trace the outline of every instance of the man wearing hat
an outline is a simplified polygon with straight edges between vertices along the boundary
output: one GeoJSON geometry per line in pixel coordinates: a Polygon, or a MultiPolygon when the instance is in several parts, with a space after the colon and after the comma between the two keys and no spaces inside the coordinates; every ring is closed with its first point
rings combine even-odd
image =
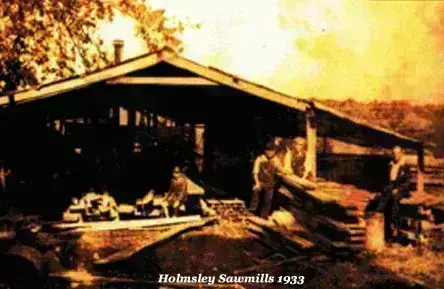
{"type": "Polygon", "coordinates": [[[252,195],[250,203],[249,210],[257,213],[263,218],[267,218],[270,213],[272,204],[273,195],[276,184],[276,175],[278,171],[278,165],[275,157],[276,153],[276,148],[272,142],[266,145],[264,153],[258,156],[254,162],[253,169],[253,182],[254,182],[252,195]],[[260,197],[263,201],[262,207],[258,212],[258,208],[260,197]]]}
{"type": "MultiPolygon", "coordinates": [[[[181,208],[186,201],[187,197],[187,179],[183,173],[182,169],[178,166],[175,166],[173,170],[172,177],[169,189],[165,196],[164,211],[168,212],[171,207],[173,210],[173,216],[177,216],[181,208]]],[[[169,217],[169,214],[166,216],[169,217]]]]}

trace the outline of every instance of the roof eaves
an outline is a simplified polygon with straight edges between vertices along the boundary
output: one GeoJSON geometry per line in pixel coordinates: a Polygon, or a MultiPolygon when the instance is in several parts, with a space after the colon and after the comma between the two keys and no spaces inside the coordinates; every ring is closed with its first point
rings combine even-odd
{"type": "Polygon", "coordinates": [[[357,118],[349,116],[330,107],[315,101],[312,101],[315,108],[322,111],[329,113],[335,116],[346,120],[354,123],[358,125],[367,127],[380,132],[394,136],[405,141],[406,141],[417,144],[423,143],[419,140],[405,136],[401,134],[396,132],[379,126],[357,118]]]}
{"type": "Polygon", "coordinates": [[[242,91],[268,100],[277,103],[303,111],[308,107],[308,102],[276,91],[264,86],[248,81],[237,76],[218,69],[213,67],[204,66],[200,64],[179,56],[178,56],[165,60],[170,64],[179,68],[188,70],[204,78],[242,91]]]}
{"type": "Polygon", "coordinates": [[[0,97],[0,104],[8,104],[8,95],[14,95],[14,99],[16,103],[49,97],[58,94],[85,87],[98,82],[112,79],[129,73],[135,71],[149,67],[158,63],[164,59],[173,56],[168,50],[162,50],[155,53],[146,54],[123,62],[92,73],[53,82],[32,89],[21,91],[11,92],[0,97]]]}

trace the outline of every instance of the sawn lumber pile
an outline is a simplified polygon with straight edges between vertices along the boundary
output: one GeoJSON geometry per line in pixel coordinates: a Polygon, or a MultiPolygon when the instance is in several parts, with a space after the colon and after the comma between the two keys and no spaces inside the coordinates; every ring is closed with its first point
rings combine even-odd
{"type": "Polygon", "coordinates": [[[444,197],[417,191],[412,193],[412,196],[401,201],[400,210],[400,216],[401,220],[400,224],[401,228],[401,235],[412,241],[420,241],[425,239],[438,237],[442,236],[444,229],[444,197]]]}
{"type": "Polygon", "coordinates": [[[209,208],[213,209],[222,221],[228,221],[236,223],[245,223],[246,217],[250,215],[250,213],[247,209],[244,201],[237,199],[229,199],[225,200],[213,199],[207,199],[206,201],[209,208]]]}
{"type": "Polygon", "coordinates": [[[359,252],[363,249],[366,243],[367,234],[366,230],[365,211],[370,201],[374,199],[376,195],[364,190],[359,189],[351,185],[344,185],[331,182],[319,182],[316,189],[308,190],[303,190],[293,185],[293,179],[289,176],[283,176],[284,185],[278,191],[288,199],[283,203],[282,207],[291,213],[299,225],[305,227],[298,234],[302,237],[315,243],[318,247],[330,252],[341,254],[347,254],[359,252]]]}

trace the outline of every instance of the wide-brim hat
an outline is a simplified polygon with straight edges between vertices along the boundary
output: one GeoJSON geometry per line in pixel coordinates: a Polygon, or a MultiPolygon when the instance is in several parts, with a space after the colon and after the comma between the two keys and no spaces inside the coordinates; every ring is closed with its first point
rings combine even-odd
{"type": "Polygon", "coordinates": [[[178,166],[175,166],[173,169],[173,173],[182,173],[182,169],[178,166]]]}
{"type": "Polygon", "coordinates": [[[267,151],[271,151],[274,150],[272,151],[276,150],[276,148],[275,144],[271,141],[272,142],[268,142],[265,146],[265,149],[263,150],[267,151]]]}

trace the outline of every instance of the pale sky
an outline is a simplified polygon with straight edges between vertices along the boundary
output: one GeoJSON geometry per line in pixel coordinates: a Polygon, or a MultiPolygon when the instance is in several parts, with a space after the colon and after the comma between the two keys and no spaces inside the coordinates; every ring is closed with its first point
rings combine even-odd
{"type": "MultiPolygon", "coordinates": [[[[152,0],[147,3],[155,7],[167,9],[168,14],[197,23],[201,23],[201,29],[187,30],[182,37],[186,45],[185,56],[206,65],[211,65],[301,98],[327,98],[340,100],[351,98],[361,101],[384,100],[407,100],[417,103],[444,102],[444,2],[434,1],[378,1],[356,0],[210,0],[152,0]]],[[[125,57],[129,58],[145,52],[142,42],[132,34],[133,22],[119,16],[113,24],[105,25],[101,33],[108,43],[116,38],[125,39],[125,57]]]]}

